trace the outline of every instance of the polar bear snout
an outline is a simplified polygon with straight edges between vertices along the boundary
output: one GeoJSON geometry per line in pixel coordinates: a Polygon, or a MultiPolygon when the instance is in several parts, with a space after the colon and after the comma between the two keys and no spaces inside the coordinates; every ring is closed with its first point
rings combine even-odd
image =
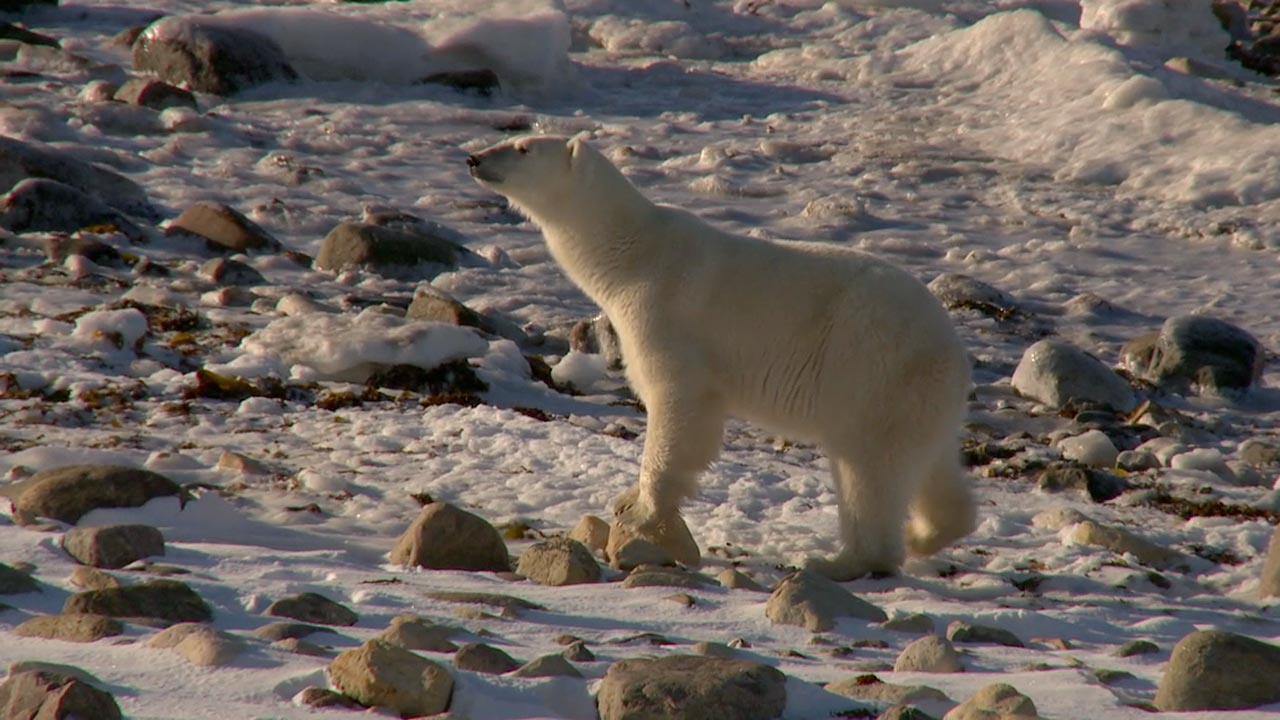
{"type": "Polygon", "coordinates": [[[501,181],[502,177],[498,172],[497,163],[493,162],[492,153],[489,151],[468,155],[466,162],[471,176],[479,181],[487,183],[495,183],[501,181]]]}

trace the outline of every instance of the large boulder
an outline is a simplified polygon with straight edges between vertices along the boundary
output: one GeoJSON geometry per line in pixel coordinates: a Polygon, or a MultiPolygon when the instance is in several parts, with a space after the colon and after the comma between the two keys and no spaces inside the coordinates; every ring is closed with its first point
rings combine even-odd
{"type": "Polygon", "coordinates": [[[1159,710],[1169,712],[1208,710],[1239,710],[1280,702],[1280,647],[1235,634],[1221,631],[1196,631],[1181,639],[1174,648],[1157,690],[1155,705],[1159,710]]]}
{"type": "Polygon", "coordinates": [[[33,670],[11,674],[0,686],[0,717],[27,720],[52,720],[66,718],[91,718],[95,720],[116,720],[122,717],[119,707],[110,693],[72,676],[49,671],[33,670]]]}
{"type": "Polygon", "coordinates": [[[100,508],[139,507],[154,498],[164,496],[184,496],[181,488],[164,476],[145,469],[110,465],[73,465],[49,469],[37,473],[22,483],[22,492],[14,499],[17,510],[74,524],[88,511],[100,508]]]}
{"type": "Polygon", "coordinates": [[[151,220],[159,219],[159,213],[148,200],[144,190],[136,183],[120,174],[80,160],[65,152],[28,143],[9,137],[0,136],[0,189],[8,189],[27,178],[42,178],[56,181],[72,187],[121,212],[151,220]]]}
{"type": "Polygon", "coordinates": [[[133,46],[133,66],[136,71],[154,73],[167,82],[201,92],[229,95],[254,86],[270,82],[295,80],[299,77],[277,43],[265,35],[246,29],[218,23],[216,19],[193,16],[171,16],[155,22],[140,35],[133,46]]]}
{"type": "Polygon", "coordinates": [[[715,718],[719,720],[769,720],[780,717],[786,705],[786,677],[775,668],[752,661],[678,655],[655,659],[628,659],[613,664],[600,684],[597,697],[600,720],[630,720],[642,718],[715,718]]]}
{"type": "Polygon", "coordinates": [[[766,616],[776,624],[801,626],[815,632],[833,629],[839,617],[851,617],[870,622],[883,622],[889,618],[882,610],[850,593],[834,581],[810,572],[802,571],[788,576],[775,588],[766,605],[766,616]]]}
{"type": "Polygon", "coordinates": [[[317,269],[336,271],[360,268],[367,268],[383,274],[402,275],[412,272],[422,264],[435,264],[452,268],[457,266],[465,250],[450,239],[422,232],[410,232],[394,228],[362,223],[341,223],[328,233],[323,240],[314,264],[317,269]]]}
{"type": "Polygon", "coordinates": [[[401,647],[375,639],[364,642],[360,647],[342,652],[329,666],[329,673],[334,688],[364,705],[387,708],[405,717],[416,717],[441,713],[448,707],[454,684],[452,676],[443,666],[419,656],[401,647]]]}
{"type": "Polygon", "coordinates": [[[507,548],[501,536],[493,526],[481,518],[446,503],[438,502],[425,506],[420,515],[400,537],[389,555],[392,563],[444,570],[507,571],[511,569],[507,548]]]}
{"type": "Polygon", "coordinates": [[[142,231],[119,211],[96,198],[68,184],[45,178],[28,178],[13,186],[0,200],[0,227],[19,233],[30,232],[58,232],[71,233],[90,226],[113,226],[135,242],[144,238],[142,231]]]}
{"type": "Polygon", "coordinates": [[[1021,394],[1044,404],[1059,408],[1071,401],[1085,401],[1107,406],[1121,412],[1128,412],[1137,406],[1138,400],[1133,390],[1123,378],[1096,358],[1080,349],[1060,340],[1046,339],[1035,343],[1026,350],[1013,375],[1012,386],[1021,394]]]}
{"type": "Polygon", "coordinates": [[[1200,315],[1182,315],[1167,319],[1158,333],[1145,335],[1130,342],[1122,351],[1124,362],[1136,375],[1180,393],[1195,388],[1217,394],[1243,391],[1256,383],[1261,376],[1265,353],[1259,341],[1246,331],[1224,320],[1200,315]]]}
{"type": "Polygon", "coordinates": [[[69,555],[85,565],[102,568],[121,568],[139,559],[166,554],[163,535],[158,529],[146,525],[130,524],[108,526],[78,527],[70,529],[63,537],[63,547],[69,555]]]}

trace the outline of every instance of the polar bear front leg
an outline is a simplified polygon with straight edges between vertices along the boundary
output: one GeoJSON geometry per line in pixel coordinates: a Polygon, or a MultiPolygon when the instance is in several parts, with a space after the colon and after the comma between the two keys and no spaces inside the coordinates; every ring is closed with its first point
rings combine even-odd
{"type": "MultiPolygon", "coordinates": [[[[615,507],[615,530],[620,526],[624,534],[648,540],[667,550],[677,560],[687,565],[700,564],[700,552],[679,513],[681,503],[696,493],[698,475],[720,454],[725,416],[724,403],[706,393],[677,393],[647,400],[648,422],[638,485],[620,498],[615,507]]],[[[611,537],[610,547],[618,547],[611,537]]]]}

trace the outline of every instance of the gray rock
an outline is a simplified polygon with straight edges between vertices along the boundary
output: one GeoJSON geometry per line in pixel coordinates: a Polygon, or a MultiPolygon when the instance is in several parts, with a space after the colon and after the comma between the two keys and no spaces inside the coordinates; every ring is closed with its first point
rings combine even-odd
{"type": "Polygon", "coordinates": [[[158,529],[145,525],[133,524],[108,526],[76,527],[65,532],[62,541],[63,549],[80,563],[94,567],[116,569],[141,559],[165,554],[164,537],[158,529]]]}
{"type": "Polygon", "coordinates": [[[500,649],[481,643],[469,643],[459,648],[453,658],[454,665],[459,669],[482,673],[499,675],[510,672],[520,667],[521,663],[500,649]]]}
{"type": "Polygon", "coordinates": [[[1092,429],[1078,435],[1068,437],[1058,441],[1057,445],[1064,458],[1078,462],[1089,467],[1104,468],[1114,467],[1120,452],[1109,436],[1100,430],[1092,429]]]}
{"type": "Polygon", "coordinates": [[[1259,589],[1260,598],[1280,597],[1280,527],[1277,527],[1273,532],[1268,548],[1261,575],[1259,589]]]}
{"type": "Polygon", "coordinates": [[[738,589],[747,590],[755,592],[768,592],[768,589],[761,585],[749,576],[733,568],[726,568],[717,575],[717,579],[721,585],[729,589],[738,589]]]}
{"type": "Polygon", "coordinates": [[[277,81],[292,81],[298,78],[278,44],[267,36],[242,28],[200,21],[197,16],[166,17],[154,23],[141,34],[133,45],[133,66],[136,71],[154,73],[164,81],[200,92],[229,95],[254,86],[277,81]]]}
{"type": "Polygon", "coordinates": [[[1052,462],[1039,473],[1037,479],[1038,489],[1043,492],[1054,493],[1072,492],[1086,496],[1094,502],[1105,502],[1118,496],[1128,489],[1128,482],[1120,476],[1097,469],[1085,467],[1069,462],[1052,462]]]}
{"type": "Polygon", "coordinates": [[[1091,355],[1061,340],[1046,339],[1036,342],[1027,349],[1013,375],[1013,386],[1020,394],[1054,407],[1062,407],[1072,400],[1089,402],[1107,406],[1121,412],[1127,412],[1137,407],[1138,399],[1129,384],[1115,372],[1091,355]]]}
{"type": "Polygon", "coordinates": [[[256,269],[242,262],[225,258],[219,257],[211,259],[202,265],[199,273],[213,282],[221,285],[242,286],[251,286],[262,285],[266,283],[265,277],[256,269]]]}
{"type": "Polygon", "coordinates": [[[581,673],[561,655],[547,655],[532,660],[513,671],[513,676],[525,678],[556,677],[567,677],[582,678],[581,673]]]}
{"type": "Polygon", "coordinates": [[[570,331],[569,346],[571,350],[591,354],[600,354],[604,356],[608,368],[614,370],[622,369],[624,362],[621,352],[621,345],[617,333],[608,317],[602,313],[593,318],[577,322],[570,331]]]}
{"type": "Polygon", "coordinates": [[[69,612],[64,614],[39,616],[28,619],[14,628],[14,633],[23,637],[35,637],[85,643],[94,642],[105,637],[120,635],[123,631],[123,624],[116,619],[98,614],[69,612]]]}
{"type": "Polygon", "coordinates": [[[459,647],[448,639],[458,631],[454,628],[435,624],[415,615],[401,615],[392,619],[387,629],[378,636],[381,640],[412,650],[448,653],[456,651],[459,647]]]}
{"type": "Polygon", "coordinates": [[[855,699],[871,702],[890,704],[904,704],[926,700],[946,702],[950,699],[941,690],[921,685],[898,685],[884,682],[875,675],[859,675],[827,684],[824,689],[830,692],[855,699]]]}
{"type": "Polygon", "coordinates": [[[314,264],[317,269],[339,271],[364,267],[383,274],[401,275],[425,263],[456,267],[465,249],[448,239],[423,233],[412,233],[392,228],[360,223],[341,223],[328,233],[322,242],[314,264]]]}
{"type": "Polygon", "coordinates": [[[153,580],[145,584],[81,592],[68,598],[63,607],[63,613],[93,613],[115,617],[132,617],[154,618],[171,622],[206,622],[212,619],[212,611],[208,604],[193,590],[184,583],[173,580],[153,580]]]}
{"type": "Polygon", "coordinates": [[[576,662],[593,662],[596,658],[583,641],[579,640],[570,644],[561,654],[568,660],[576,662]]]}
{"type": "Polygon", "coordinates": [[[8,718],[37,720],[71,718],[90,718],[94,720],[116,720],[123,717],[119,707],[110,693],[73,677],[52,672],[40,671],[26,671],[10,675],[0,686],[0,708],[8,718]]]}
{"type": "Polygon", "coordinates": [[[1158,687],[1154,705],[1161,711],[1229,710],[1244,709],[1280,702],[1280,684],[1275,681],[1280,675],[1280,647],[1235,634],[1221,631],[1196,631],[1181,639],[1174,648],[1158,687]]]}
{"type": "Polygon", "coordinates": [[[801,626],[815,632],[834,629],[838,617],[851,617],[871,622],[884,622],[888,617],[882,610],[851,594],[838,584],[826,578],[807,571],[801,571],[788,576],[773,591],[766,606],[766,616],[776,624],[801,626]]]}
{"type": "Polygon", "coordinates": [[[972,624],[957,620],[949,624],[946,633],[947,639],[954,643],[974,643],[995,644],[1012,647],[1024,647],[1025,645],[1018,637],[1011,632],[1001,628],[972,624]]]}
{"type": "Polygon", "coordinates": [[[277,600],[266,609],[265,614],[272,616],[285,617],[308,623],[336,626],[350,626],[355,624],[359,619],[357,614],[348,608],[317,593],[306,592],[277,600]]]}
{"type": "Polygon", "coordinates": [[[1139,472],[1160,468],[1162,464],[1156,454],[1143,450],[1135,449],[1120,452],[1115,463],[1117,467],[1128,472],[1139,472]]]}
{"type": "Polygon", "coordinates": [[[317,632],[331,630],[323,626],[300,623],[278,621],[259,627],[252,631],[253,636],[269,642],[274,642],[285,639],[301,639],[317,632]]]}
{"type": "Polygon", "coordinates": [[[421,657],[403,648],[376,639],[367,641],[359,647],[340,653],[329,665],[330,682],[336,690],[365,706],[387,708],[406,717],[413,717],[442,713],[448,706],[454,683],[449,671],[439,664],[421,657]]]}
{"type": "Polygon", "coordinates": [[[623,589],[630,589],[644,587],[672,587],[694,589],[703,588],[712,584],[710,580],[704,576],[675,567],[651,565],[641,565],[634,569],[622,583],[623,589]]]}
{"type": "Polygon", "coordinates": [[[597,704],[601,720],[617,720],[645,718],[715,718],[719,720],[769,720],[780,717],[786,705],[786,676],[774,668],[752,661],[676,655],[655,659],[628,659],[613,664],[598,687],[597,704]]]}
{"type": "Polygon", "coordinates": [[[200,202],[189,207],[166,227],[166,235],[186,234],[203,239],[209,250],[223,252],[279,251],[282,247],[280,242],[264,229],[233,208],[220,203],[200,202]]]}
{"type": "Polygon", "coordinates": [[[140,242],[145,236],[138,226],[114,208],[70,185],[44,178],[32,178],[21,181],[0,198],[0,227],[16,232],[74,232],[82,228],[104,225],[114,226],[132,240],[140,242]]]}
{"type": "Polygon", "coordinates": [[[581,543],[585,546],[594,554],[603,553],[607,547],[610,529],[609,524],[602,519],[594,515],[587,514],[582,516],[578,523],[570,533],[568,537],[581,543]]]}
{"type": "Polygon", "coordinates": [[[406,311],[405,318],[410,319],[445,323],[455,325],[473,327],[496,334],[493,323],[479,313],[468,307],[449,294],[428,284],[422,284],[415,289],[414,297],[406,311]]]}
{"type": "Polygon", "coordinates": [[[516,572],[542,585],[559,586],[599,582],[603,572],[588,549],[577,541],[567,538],[556,538],[535,544],[526,550],[519,559],[516,572]]]}
{"type": "Polygon", "coordinates": [[[1018,303],[1012,296],[987,283],[967,275],[954,273],[942,273],[933,279],[927,286],[931,293],[948,309],[964,309],[975,310],[983,314],[1005,320],[1019,311],[1018,303]]]}
{"type": "Polygon", "coordinates": [[[944,720],[993,720],[1000,720],[1004,718],[1024,718],[1031,720],[1038,717],[1038,711],[1032,700],[1008,684],[998,683],[984,687],[960,705],[954,708],[944,716],[944,720]]]}
{"type": "Polygon", "coordinates": [[[895,672],[953,673],[963,671],[963,664],[959,654],[947,639],[933,635],[928,635],[918,639],[907,645],[897,658],[893,668],[895,672]]]}
{"type": "Polygon", "coordinates": [[[510,571],[511,565],[506,545],[497,530],[485,520],[446,503],[436,502],[425,506],[419,516],[400,537],[389,555],[392,563],[443,570],[510,571]]]}
{"type": "Polygon", "coordinates": [[[0,562],[0,595],[8,595],[35,592],[40,590],[38,583],[27,573],[0,562]]]}
{"type": "Polygon", "coordinates": [[[1261,376],[1264,354],[1261,345],[1251,334],[1237,326],[1219,318],[1195,315],[1169,317],[1155,336],[1145,335],[1130,342],[1122,351],[1123,359],[1135,374],[1174,391],[1183,392],[1195,388],[1217,394],[1243,391],[1256,383],[1261,376]]]}
{"type": "Polygon", "coordinates": [[[163,81],[147,78],[133,78],[127,81],[114,92],[113,96],[115,100],[129,104],[147,107],[157,110],[163,110],[170,107],[188,107],[193,109],[197,107],[196,99],[191,92],[163,81]]]}
{"type": "Polygon", "coordinates": [[[144,469],[121,466],[101,465],[72,465],[44,470],[23,481],[23,489],[14,502],[16,509],[35,515],[51,518],[74,525],[83,514],[98,508],[139,507],[155,497],[174,496],[185,498],[183,491],[166,477],[144,469]]]}
{"type": "Polygon", "coordinates": [[[1116,657],[1130,657],[1139,655],[1159,653],[1159,647],[1150,641],[1138,639],[1129,641],[1115,650],[1112,654],[1116,657]]]}
{"type": "Polygon", "coordinates": [[[138,184],[118,173],[82,161],[65,152],[7,137],[0,137],[0,188],[11,188],[27,178],[42,178],[56,181],[72,187],[104,204],[121,212],[153,221],[160,217],[159,212],[148,200],[144,190],[138,184]]]}
{"type": "Polygon", "coordinates": [[[1098,546],[1119,554],[1131,554],[1144,564],[1159,569],[1169,569],[1184,565],[1188,559],[1184,554],[1156,545],[1126,530],[1102,525],[1092,521],[1085,521],[1077,525],[1072,537],[1076,544],[1098,546]]]}

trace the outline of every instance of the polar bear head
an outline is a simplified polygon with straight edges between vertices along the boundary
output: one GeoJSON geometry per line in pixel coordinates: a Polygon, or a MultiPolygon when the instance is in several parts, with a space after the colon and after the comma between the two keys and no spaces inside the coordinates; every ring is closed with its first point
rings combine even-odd
{"type": "Polygon", "coordinates": [[[472,176],[483,186],[507,197],[516,208],[541,225],[555,222],[571,208],[578,210],[595,205],[597,200],[604,204],[638,194],[621,173],[603,156],[580,137],[546,136],[524,136],[497,144],[468,157],[467,162],[472,176]]]}

